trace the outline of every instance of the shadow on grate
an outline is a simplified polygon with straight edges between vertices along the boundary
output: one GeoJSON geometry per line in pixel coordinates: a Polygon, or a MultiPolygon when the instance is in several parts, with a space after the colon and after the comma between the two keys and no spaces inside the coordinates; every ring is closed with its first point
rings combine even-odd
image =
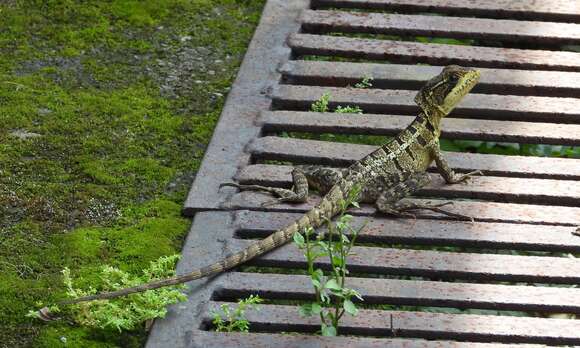
{"type": "MultiPolygon", "coordinates": [[[[580,146],[580,53],[573,51],[580,42],[580,10],[568,1],[469,1],[329,0],[297,1],[269,0],[209,148],[184,208],[184,213],[195,217],[177,272],[182,273],[210,264],[289,224],[320,200],[314,195],[304,204],[261,207],[271,196],[217,187],[227,181],[289,188],[291,164],[316,164],[345,167],[377,148],[371,144],[330,141],[329,135],[391,137],[409,124],[418,110],[413,101],[416,90],[447,63],[478,67],[482,72],[482,82],[443,123],[443,139],[562,146],[580,146]],[[365,114],[318,113],[310,111],[310,105],[326,93],[330,95],[329,108],[358,105],[365,114]],[[364,89],[351,87],[366,77],[372,77],[372,87],[364,89]]],[[[367,347],[371,346],[466,347],[493,347],[580,344],[580,299],[580,239],[571,233],[580,222],[580,159],[472,153],[447,152],[450,165],[459,172],[482,171],[486,174],[463,185],[445,185],[432,168],[432,183],[411,200],[453,201],[450,211],[475,217],[473,224],[423,212],[417,219],[396,219],[380,216],[371,205],[352,210],[356,227],[367,221],[349,263],[351,287],[360,291],[364,299],[358,317],[345,317],[340,338],[326,338],[312,334],[320,327],[314,319],[298,316],[298,305],[312,299],[309,277],[304,274],[305,259],[293,245],[286,245],[231,272],[189,283],[189,301],[172,307],[167,318],[155,323],[147,347],[272,347],[367,347]],[[210,310],[256,293],[267,300],[259,312],[248,312],[252,334],[213,333],[210,310]]]]}

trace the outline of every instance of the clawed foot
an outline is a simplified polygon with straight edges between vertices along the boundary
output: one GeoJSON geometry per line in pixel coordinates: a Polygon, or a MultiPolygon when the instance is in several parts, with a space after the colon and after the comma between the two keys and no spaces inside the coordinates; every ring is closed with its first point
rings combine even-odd
{"type": "Polygon", "coordinates": [[[572,234],[573,235],[579,237],[580,237],[580,228],[579,226],[576,230],[571,232],[572,234]]]}
{"type": "Polygon", "coordinates": [[[455,184],[463,182],[465,182],[471,177],[475,175],[483,175],[483,173],[481,170],[477,170],[461,175],[457,174],[451,179],[453,180],[448,181],[448,184],[455,184]]]}

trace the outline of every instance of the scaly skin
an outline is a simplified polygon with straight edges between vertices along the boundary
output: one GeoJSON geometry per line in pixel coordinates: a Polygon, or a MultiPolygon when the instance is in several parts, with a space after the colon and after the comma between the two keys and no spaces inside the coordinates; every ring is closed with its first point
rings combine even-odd
{"type": "MultiPolygon", "coordinates": [[[[439,149],[440,124],[442,118],[449,114],[479,80],[479,71],[449,65],[437,76],[432,79],[420,90],[415,99],[422,111],[413,122],[393,139],[351,166],[347,170],[314,169],[310,175],[299,169],[293,171],[295,191],[251,185],[224,184],[246,190],[266,191],[282,197],[275,202],[293,202],[306,201],[309,183],[320,191],[326,193],[317,205],[293,223],[239,252],[231,254],[218,262],[186,274],[122,290],[59,302],[58,306],[99,299],[108,299],[185,282],[221,273],[278,247],[290,241],[294,234],[310,227],[317,228],[340,212],[342,201],[348,198],[352,190],[356,187],[361,189],[358,199],[364,201],[375,201],[378,209],[383,212],[396,215],[409,215],[406,210],[427,209],[458,217],[462,216],[442,211],[438,206],[425,206],[397,203],[400,199],[428,183],[428,176],[424,173],[433,160],[448,184],[461,182],[473,174],[457,175],[449,168],[439,149]]],[[[53,319],[46,307],[39,311],[42,317],[47,320],[53,319]]]]}

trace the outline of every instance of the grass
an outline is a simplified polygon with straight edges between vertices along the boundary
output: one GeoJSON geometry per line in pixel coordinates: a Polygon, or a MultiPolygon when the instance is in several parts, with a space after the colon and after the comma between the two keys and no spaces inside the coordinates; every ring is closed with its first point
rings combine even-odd
{"type": "Polygon", "coordinates": [[[103,264],[109,264],[126,271],[138,272],[158,257],[178,252],[191,221],[181,217],[180,209],[220,113],[224,100],[258,20],[264,1],[228,0],[124,0],[83,2],[70,0],[26,1],[2,1],[0,9],[3,24],[0,30],[0,217],[0,343],[12,347],[140,347],[147,336],[143,329],[122,333],[76,327],[63,323],[42,324],[25,317],[27,310],[63,297],[65,290],[60,272],[65,267],[70,267],[74,278],[89,283],[103,264]]]}

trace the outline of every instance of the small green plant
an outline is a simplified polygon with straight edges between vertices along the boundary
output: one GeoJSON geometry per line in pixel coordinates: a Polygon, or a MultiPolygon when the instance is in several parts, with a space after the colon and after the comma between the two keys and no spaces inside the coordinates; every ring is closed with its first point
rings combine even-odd
{"type": "Polygon", "coordinates": [[[329,106],[328,106],[330,98],[330,94],[328,93],[324,93],[320,98],[311,105],[311,111],[316,112],[328,112],[329,110],[329,106]]]}
{"type": "Polygon", "coordinates": [[[302,316],[309,316],[316,315],[320,317],[322,336],[336,336],[338,332],[339,322],[345,313],[355,316],[358,312],[357,307],[353,301],[353,297],[363,301],[361,296],[356,290],[345,287],[345,281],[348,274],[347,265],[347,260],[359,232],[363,227],[355,229],[350,226],[352,216],[345,213],[349,206],[359,207],[353,198],[358,196],[360,189],[353,191],[349,198],[341,203],[341,212],[335,225],[328,219],[326,223],[328,229],[327,238],[321,234],[317,236],[312,228],[306,229],[303,235],[297,232],[294,236],[294,242],[303,253],[307,261],[308,269],[315,294],[315,301],[301,306],[299,311],[302,316]],[[321,257],[328,257],[331,265],[331,270],[325,273],[322,269],[314,267],[314,263],[321,257]],[[346,235],[351,234],[351,239],[346,235]]]}
{"type": "Polygon", "coordinates": [[[238,301],[238,306],[232,310],[228,304],[222,304],[219,312],[214,310],[211,314],[213,318],[212,322],[215,326],[215,330],[218,332],[249,332],[249,323],[245,317],[245,311],[249,308],[259,310],[258,304],[264,301],[258,295],[250,295],[249,297],[238,301]]]}
{"type": "MultiPolygon", "coordinates": [[[[330,100],[330,93],[325,93],[317,100],[311,104],[311,111],[316,112],[330,112],[329,104],[330,100]]],[[[334,112],[339,113],[345,113],[362,114],[363,110],[357,106],[347,106],[343,107],[338,105],[334,111],[334,112]]]]}
{"type": "Polygon", "coordinates": [[[363,89],[372,87],[373,86],[372,81],[374,80],[373,77],[369,76],[365,76],[361,82],[355,84],[355,88],[359,88],[363,89]]]}
{"type": "MultiPolygon", "coordinates": [[[[67,307],[66,312],[76,322],[84,326],[103,329],[108,328],[114,328],[118,330],[130,330],[136,328],[139,324],[155,318],[164,317],[167,312],[166,306],[188,299],[179,289],[184,289],[184,285],[176,285],[134,294],[125,297],[121,297],[111,300],[99,300],[74,304],[67,307]]],[[[108,266],[103,267],[100,277],[103,282],[97,288],[91,287],[87,290],[75,288],[68,267],[63,270],[63,281],[67,289],[67,295],[72,299],[95,294],[99,292],[113,291],[173,276],[175,274],[174,267],[180,255],[173,255],[160,258],[150,263],[150,267],[144,270],[142,276],[134,276],[114,267],[108,266]]],[[[50,306],[49,309],[52,314],[60,313],[65,314],[58,306],[50,306]]],[[[38,311],[30,311],[27,316],[32,317],[39,317],[38,311]]]]}
{"type": "Polygon", "coordinates": [[[340,106],[337,106],[334,112],[339,113],[344,113],[361,114],[364,112],[363,111],[360,107],[356,106],[347,106],[343,107],[339,105],[340,106]]]}

